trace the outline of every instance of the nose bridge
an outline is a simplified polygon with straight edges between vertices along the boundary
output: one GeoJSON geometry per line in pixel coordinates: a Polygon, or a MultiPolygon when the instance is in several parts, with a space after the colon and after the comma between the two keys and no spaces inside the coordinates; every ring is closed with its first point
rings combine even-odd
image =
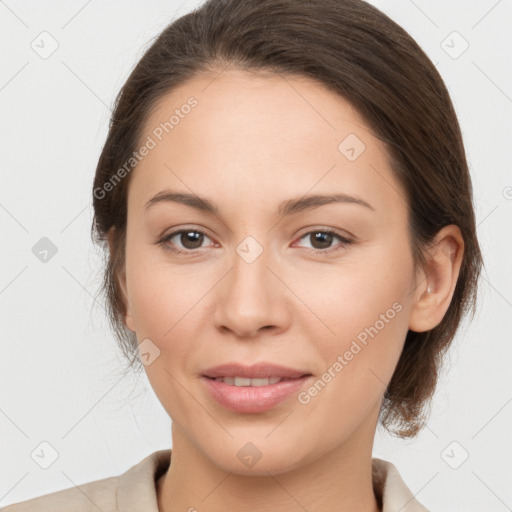
{"type": "Polygon", "coordinates": [[[247,236],[236,246],[232,261],[232,268],[225,279],[221,296],[218,301],[215,313],[215,321],[217,325],[226,327],[240,335],[249,336],[255,335],[260,328],[272,326],[281,326],[285,320],[282,300],[278,300],[278,296],[282,291],[276,278],[267,266],[272,266],[270,249],[263,246],[255,237],[247,236]]]}

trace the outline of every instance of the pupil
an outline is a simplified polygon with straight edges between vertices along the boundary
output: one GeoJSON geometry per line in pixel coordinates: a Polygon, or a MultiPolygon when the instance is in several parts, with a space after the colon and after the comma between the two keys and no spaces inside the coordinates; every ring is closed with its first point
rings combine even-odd
{"type": "Polygon", "coordinates": [[[197,248],[201,246],[202,240],[203,235],[200,233],[192,231],[193,232],[186,232],[182,233],[181,238],[181,242],[184,247],[191,249],[197,248]],[[189,242],[193,242],[190,245],[189,242]]]}
{"type": "Polygon", "coordinates": [[[315,247],[315,244],[312,245],[316,248],[328,248],[332,239],[332,235],[327,233],[321,233],[319,232],[314,235],[314,239],[315,243],[319,241],[320,243],[320,247],[315,247]]]}

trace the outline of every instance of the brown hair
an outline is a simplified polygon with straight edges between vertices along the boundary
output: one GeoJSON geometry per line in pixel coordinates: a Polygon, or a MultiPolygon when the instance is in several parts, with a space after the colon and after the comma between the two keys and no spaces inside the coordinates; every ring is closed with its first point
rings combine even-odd
{"type": "Polygon", "coordinates": [[[450,345],[463,316],[470,310],[475,314],[478,279],[483,262],[476,233],[471,182],[458,120],[444,82],[431,61],[408,33],[382,12],[361,0],[210,0],[168,25],[145,52],[117,96],[106,141],[98,162],[93,188],[94,219],[92,229],[93,240],[107,249],[107,233],[114,227],[112,255],[107,250],[102,290],[106,295],[109,318],[121,348],[133,365],[142,366],[136,354],[137,338],[124,324],[126,307],[117,279],[124,270],[125,242],[127,215],[127,194],[131,173],[119,180],[119,170],[133,155],[138,146],[144,125],[159,99],[175,87],[203,73],[215,73],[229,65],[244,70],[253,70],[291,76],[303,76],[317,81],[349,101],[363,117],[376,136],[386,143],[393,171],[407,194],[411,248],[415,264],[425,267],[425,252],[439,230],[450,223],[459,226],[464,242],[464,252],[458,280],[451,303],[442,321],[428,332],[408,332],[402,354],[383,398],[379,421],[389,432],[404,438],[415,436],[424,426],[423,410],[433,396],[444,354],[450,345]]]}

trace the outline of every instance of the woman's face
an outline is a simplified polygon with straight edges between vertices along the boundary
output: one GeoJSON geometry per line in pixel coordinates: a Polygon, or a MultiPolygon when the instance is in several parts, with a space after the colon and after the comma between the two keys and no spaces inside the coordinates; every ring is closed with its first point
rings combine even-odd
{"type": "Polygon", "coordinates": [[[296,468],[336,449],[370,453],[382,397],[398,361],[410,323],[410,314],[416,290],[413,263],[408,237],[406,196],[390,170],[383,143],[373,136],[355,110],[339,96],[310,80],[257,75],[241,71],[226,71],[217,76],[195,78],[163,98],[151,114],[141,138],[141,160],[130,179],[124,286],[128,308],[126,323],[137,335],[150,384],[173,421],[174,443],[201,454],[226,470],[242,473],[280,472],[296,468]],[[242,404],[233,393],[246,391],[215,383],[203,375],[214,366],[232,362],[247,366],[262,362],[285,366],[311,375],[293,383],[293,391],[274,405],[268,403],[257,410],[253,402],[242,404]],[[162,193],[182,194],[197,200],[149,200],[162,193]],[[212,387],[232,398],[229,406],[217,401],[210,391],[212,387]],[[307,200],[312,196],[336,195],[347,200],[307,200]],[[212,214],[197,197],[217,208],[212,214]]]}

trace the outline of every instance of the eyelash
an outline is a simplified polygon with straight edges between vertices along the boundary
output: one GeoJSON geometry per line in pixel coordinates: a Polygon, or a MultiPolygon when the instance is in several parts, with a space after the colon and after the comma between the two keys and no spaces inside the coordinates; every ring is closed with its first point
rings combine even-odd
{"type": "MultiPolygon", "coordinates": [[[[337,247],[325,249],[321,249],[309,248],[308,250],[316,254],[329,254],[340,250],[353,243],[353,240],[342,236],[336,232],[331,230],[316,229],[303,234],[299,239],[300,240],[309,235],[320,233],[332,235],[340,240],[341,242],[337,247]]],[[[210,238],[205,232],[198,229],[183,229],[175,231],[165,237],[156,243],[169,251],[176,254],[191,254],[198,250],[181,250],[171,247],[167,242],[175,236],[180,234],[189,232],[198,233],[209,238],[210,238]]]]}

